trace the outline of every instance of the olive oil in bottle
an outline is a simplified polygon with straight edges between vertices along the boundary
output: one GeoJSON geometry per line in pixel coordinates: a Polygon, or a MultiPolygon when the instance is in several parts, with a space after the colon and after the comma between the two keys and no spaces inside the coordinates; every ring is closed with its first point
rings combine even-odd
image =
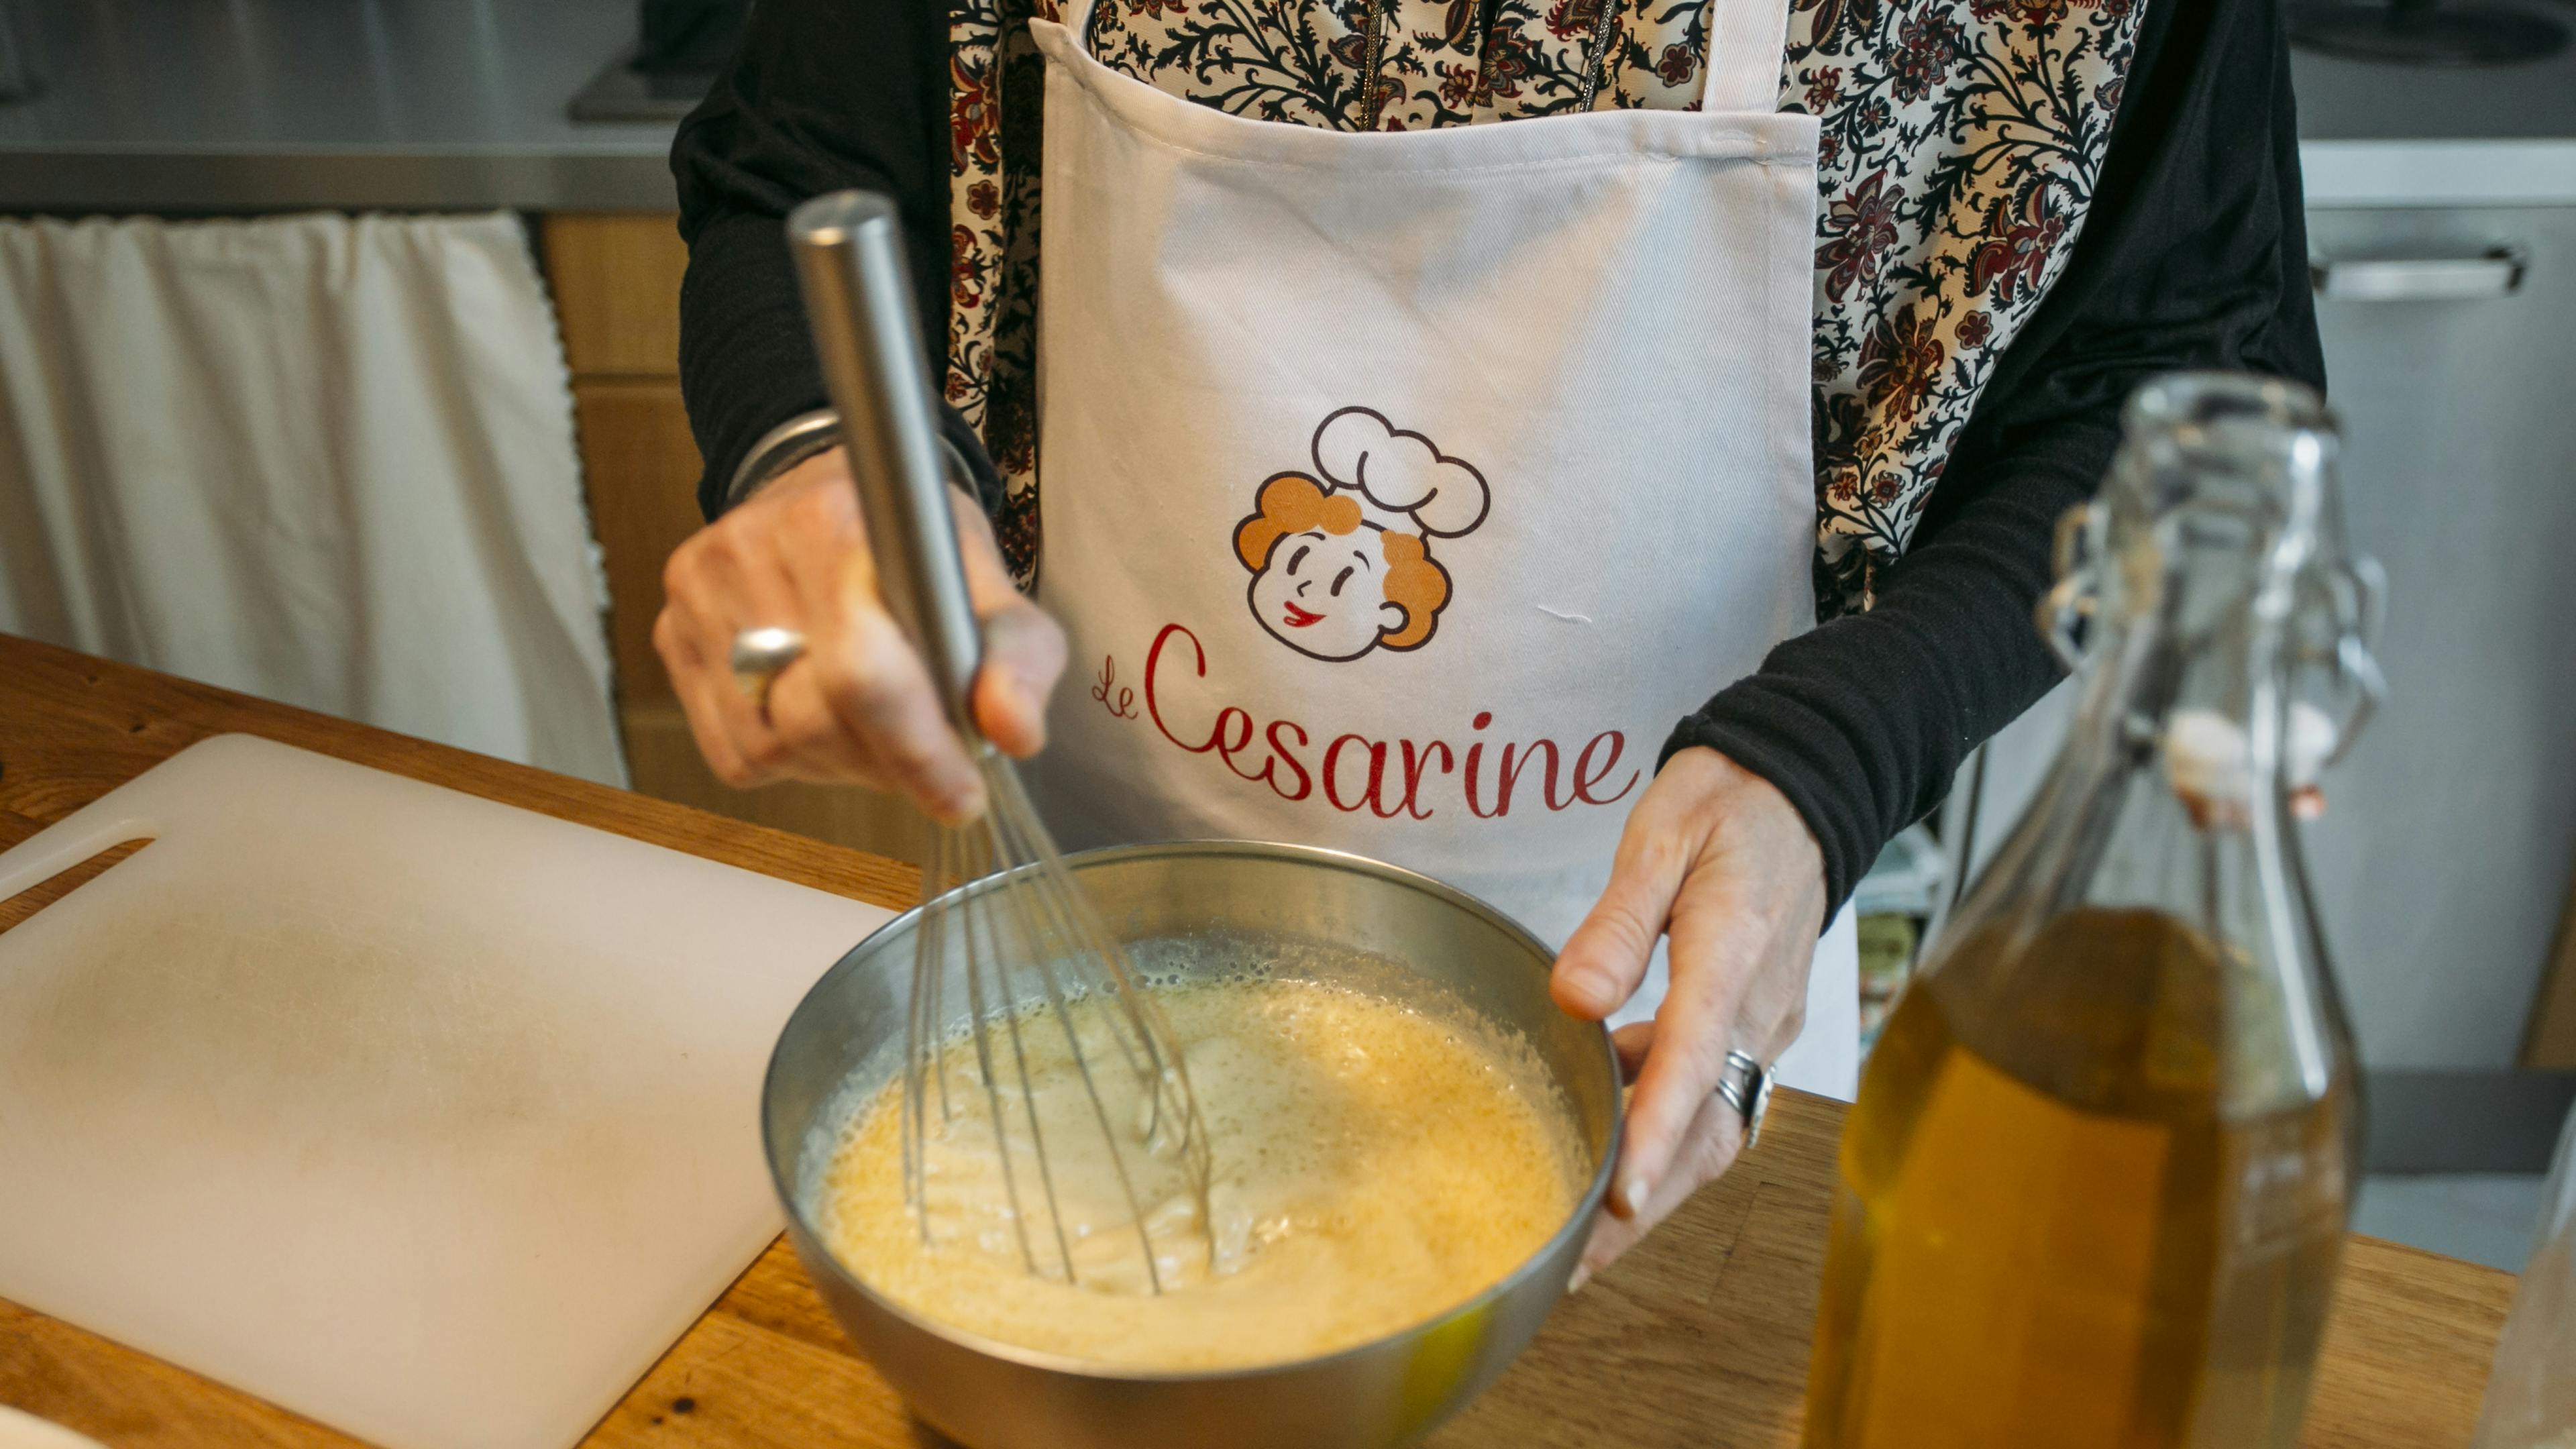
{"type": "Polygon", "coordinates": [[[2077,619],[2091,618],[2080,719],[2046,785],[1888,1020],[1846,1128],[1808,1399],[1809,1449],[2266,1449],[2294,1444],[2345,1229],[2359,1112],[2349,1051],[2289,824],[2289,805],[2361,712],[2338,728],[2301,690],[2320,683],[2373,699],[2378,681],[2360,637],[2376,570],[2344,555],[2332,479],[2334,436],[2317,399],[2292,384],[2197,374],[2152,383],[2129,405],[2127,437],[2104,494],[2061,535],[2061,581],[2044,611],[2064,651],[2077,619]]]}

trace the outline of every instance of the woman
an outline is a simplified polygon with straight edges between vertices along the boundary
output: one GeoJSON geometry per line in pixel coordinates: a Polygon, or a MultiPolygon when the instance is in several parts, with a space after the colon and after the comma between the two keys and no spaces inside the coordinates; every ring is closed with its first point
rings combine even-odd
{"type": "Polygon", "coordinates": [[[675,147],[688,239],[683,368],[713,523],[673,556],[658,639],[711,765],[738,786],[785,778],[886,784],[950,818],[978,809],[975,779],[872,587],[844,464],[794,444],[821,399],[779,221],[805,195],[855,184],[891,193],[906,212],[925,326],[946,363],[949,438],[980,496],[960,506],[989,652],[974,704],[989,737],[1037,766],[1051,820],[1070,843],[1212,834],[1353,848],[1463,883],[1561,944],[1554,991],[1569,1012],[1612,1020],[1634,1083],[1627,1140],[1584,1271],[1597,1269],[1729,1162],[1745,1140],[1757,1072],[1848,1095],[1856,1057],[1848,894],[1887,837],[1935,804],[1961,756],[2048,687],[2054,671],[2030,624],[2054,518],[2097,483],[2127,390],[2156,370],[2232,366],[2322,381],[2308,298],[2287,60],[2273,6],[2151,0],[1063,0],[763,0],[743,50],[675,147]],[[813,648],[754,700],[727,672],[736,633],[773,624],[806,631],[813,648]]]}

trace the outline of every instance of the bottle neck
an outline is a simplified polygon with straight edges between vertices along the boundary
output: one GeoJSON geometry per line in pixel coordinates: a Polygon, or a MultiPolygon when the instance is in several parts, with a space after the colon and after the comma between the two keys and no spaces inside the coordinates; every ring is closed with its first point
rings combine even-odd
{"type": "Polygon", "coordinates": [[[2197,518],[2185,507],[2108,563],[2101,636],[2089,651],[2078,721],[2052,786],[2056,814],[2028,842],[2035,895],[2053,911],[2149,911],[2174,921],[2230,965],[2223,1015],[2229,1032],[2256,1048],[2230,1054],[2230,1094],[2248,1107],[2314,1099],[2332,1089],[2344,1058],[2341,1012],[2332,992],[2293,824],[2291,802],[2329,755],[2334,731],[2324,712],[2296,697],[2303,662],[2301,607],[2310,558],[2266,532],[2249,536],[2237,518],[2197,518]]]}
{"type": "Polygon", "coordinates": [[[2226,520],[2196,519],[2185,511],[2169,518],[2117,562],[2118,584],[2104,587],[2103,636],[2090,656],[2075,738],[2102,744],[2101,770],[2140,773],[2139,788],[2167,790],[2195,829],[2215,832],[2252,830],[2260,816],[2279,822],[2291,791],[2309,785],[2331,746],[2332,725],[2315,706],[2294,703],[2299,655],[2290,642],[2301,592],[2298,566],[2226,520]]]}

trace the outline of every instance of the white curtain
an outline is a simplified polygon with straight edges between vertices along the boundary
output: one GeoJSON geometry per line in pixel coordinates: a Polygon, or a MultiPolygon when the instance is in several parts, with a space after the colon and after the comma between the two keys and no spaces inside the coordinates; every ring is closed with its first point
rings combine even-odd
{"type": "Polygon", "coordinates": [[[303,216],[217,221],[0,221],[0,629],[603,782],[625,783],[610,699],[603,582],[581,495],[566,370],[551,308],[516,217],[502,213],[462,217],[303,216]]]}

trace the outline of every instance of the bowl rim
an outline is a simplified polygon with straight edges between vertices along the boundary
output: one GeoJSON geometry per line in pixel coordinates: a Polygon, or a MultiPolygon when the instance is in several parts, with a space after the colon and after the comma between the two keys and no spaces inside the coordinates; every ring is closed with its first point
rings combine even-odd
{"type": "MultiPolygon", "coordinates": [[[[1151,1370],[1117,1366],[995,1339],[916,1313],[881,1294],[842,1263],[808,1220],[768,1131],[769,1107],[775,1095],[786,1033],[813,999],[842,974],[876,938],[918,920],[928,901],[889,919],[850,948],[805,991],[781,1028],[763,1076],[760,1127],[763,1153],[774,1193],[796,1237],[813,1245],[830,1275],[880,1312],[952,1346],[1022,1367],[1095,1381],[1147,1385],[1209,1383],[1319,1370],[1382,1351],[1388,1344],[1428,1334],[1477,1313],[1516,1290],[1579,1233],[1588,1234],[1602,1203],[1624,1139],[1626,1082],[1608,1026],[1595,1022],[1593,1032],[1611,1083],[1611,1121],[1601,1160],[1567,1220],[1513,1269],[1466,1300],[1388,1333],[1317,1356],[1244,1366],[1182,1370],[1151,1370]]],[[[1263,857],[1292,860],[1376,877],[1426,893],[1483,920],[1526,945],[1537,958],[1552,961],[1556,954],[1522,924],[1488,902],[1435,877],[1354,853],[1300,844],[1235,839],[1179,839],[1097,847],[1065,854],[1067,868],[1170,855],[1263,857]]],[[[981,882],[966,882],[946,895],[972,890],[981,882]]]]}

